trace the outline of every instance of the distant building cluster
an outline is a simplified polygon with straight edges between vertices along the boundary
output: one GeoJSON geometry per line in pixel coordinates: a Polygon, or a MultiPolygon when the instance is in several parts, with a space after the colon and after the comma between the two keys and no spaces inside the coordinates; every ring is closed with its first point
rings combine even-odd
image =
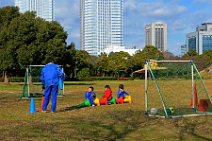
{"type": "MultiPolygon", "coordinates": [[[[122,51],[127,52],[131,55],[136,54],[134,53],[140,49],[126,48],[123,44],[123,0],[80,0],[80,46],[81,50],[87,51],[90,55],[94,55],[96,56],[104,52],[108,54],[111,52],[117,52],[122,51]]],[[[186,34],[186,44],[180,46],[181,49],[180,56],[182,56],[190,50],[195,50],[199,54],[201,54],[208,50],[212,50],[212,23],[203,23],[202,25],[197,27],[196,31],[186,34]]],[[[15,0],[15,6],[19,7],[21,13],[28,11],[34,11],[38,17],[45,19],[47,21],[51,21],[55,20],[55,0],[15,0]]],[[[153,22],[145,25],[145,45],[152,45],[162,52],[167,52],[167,24],[162,22],[153,22]]]]}
{"type": "Polygon", "coordinates": [[[27,11],[32,11],[36,12],[36,14],[37,16],[42,18],[46,20],[47,21],[51,21],[55,20],[55,4],[54,0],[15,0],[15,6],[19,7],[21,13],[23,13],[27,11]]]}
{"type": "Polygon", "coordinates": [[[212,50],[212,23],[203,23],[202,25],[197,27],[195,32],[188,33],[186,36],[186,50],[187,48],[186,52],[190,50],[195,50],[198,54],[202,54],[205,52],[203,51],[212,50]]]}
{"type": "MultiPolygon", "coordinates": [[[[123,0],[80,0],[80,7],[81,17],[80,43],[81,49],[86,51],[92,55],[99,55],[102,51],[107,53],[112,52],[125,51],[131,54],[135,53],[138,49],[128,49],[124,47],[123,42],[123,0]]],[[[167,24],[160,22],[155,22],[145,26],[146,38],[146,45],[152,45],[156,47],[161,51],[167,51],[167,24]]]]}

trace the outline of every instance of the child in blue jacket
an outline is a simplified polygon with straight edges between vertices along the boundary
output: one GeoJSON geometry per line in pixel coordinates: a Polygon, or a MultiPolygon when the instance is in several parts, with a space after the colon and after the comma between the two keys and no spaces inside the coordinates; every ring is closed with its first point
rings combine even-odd
{"type": "Polygon", "coordinates": [[[88,89],[88,90],[85,94],[85,99],[88,99],[89,100],[91,105],[94,106],[95,106],[94,101],[96,97],[96,95],[94,91],[94,89],[91,85],[88,89]]]}
{"type": "Polygon", "coordinates": [[[130,95],[124,90],[124,86],[125,85],[121,84],[120,83],[119,88],[117,95],[117,99],[122,98],[124,101],[125,95],[130,95]]]}

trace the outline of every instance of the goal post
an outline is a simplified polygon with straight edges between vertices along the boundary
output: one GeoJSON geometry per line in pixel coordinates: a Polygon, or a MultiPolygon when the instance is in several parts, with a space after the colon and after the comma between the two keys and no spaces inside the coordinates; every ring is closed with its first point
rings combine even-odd
{"type": "Polygon", "coordinates": [[[146,60],[144,65],[145,81],[145,85],[144,89],[145,93],[145,114],[151,116],[155,116],[167,118],[172,117],[176,117],[193,116],[211,114],[211,106],[212,102],[207,90],[206,86],[197,68],[192,60],[146,60]]]}
{"type": "MultiPolygon", "coordinates": [[[[23,88],[23,90],[20,96],[20,98],[25,99],[27,99],[32,96],[35,97],[42,96],[44,92],[42,89],[42,84],[40,79],[42,68],[46,65],[29,65],[26,69],[25,74],[23,88]]],[[[63,89],[58,89],[59,93],[58,91],[58,96],[64,96],[64,82],[63,84],[63,89]]],[[[61,65],[58,66],[61,68],[62,72],[64,72],[63,66],[61,65]]]]}

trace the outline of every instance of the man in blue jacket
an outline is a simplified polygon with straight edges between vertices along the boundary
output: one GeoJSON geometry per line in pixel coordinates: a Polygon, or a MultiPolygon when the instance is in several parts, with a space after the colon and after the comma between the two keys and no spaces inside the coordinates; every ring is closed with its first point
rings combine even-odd
{"type": "Polygon", "coordinates": [[[47,64],[43,67],[40,78],[42,82],[42,87],[44,90],[44,101],[42,109],[43,112],[46,112],[47,107],[49,103],[51,96],[52,98],[51,112],[55,112],[57,103],[58,87],[59,83],[59,79],[64,79],[64,75],[62,71],[59,66],[53,63],[53,61],[49,61],[51,62],[47,64]]]}

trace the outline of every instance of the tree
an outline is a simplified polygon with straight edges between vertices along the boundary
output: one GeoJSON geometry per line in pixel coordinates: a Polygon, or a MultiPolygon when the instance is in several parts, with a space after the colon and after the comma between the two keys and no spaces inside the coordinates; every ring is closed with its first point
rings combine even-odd
{"type": "Polygon", "coordinates": [[[85,79],[90,77],[90,69],[88,68],[84,68],[78,72],[78,76],[79,80],[84,80],[82,79],[86,80],[85,79]]]}
{"type": "Polygon", "coordinates": [[[211,65],[212,63],[212,51],[210,50],[204,52],[204,53],[200,55],[199,56],[195,50],[191,50],[187,52],[182,58],[182,59],[193,60],[195,63],[198,69],[201,70],[205,69],[211,65]]]}
{"type": "Polygon", "coordinates": [[[88,66],[88,60],[87,60],[89,56],[88,52],[87,52],[83,50],[76,50],[75,58],[74,59],[76,63],[75,70],[75,75],[79,72],[84,68],[87,68],[88,66]]]}
{"type": "Polygon", "coordinates": [[[146,45],[142,51],[135,52],[137,53],[133,56],[133,62],[134,64],[133,69],[134,71],[139,69],[143,68],[144,64],[146,59],[154,59],[159,60],[164,59],[162,52],[157,49],[157,48],[153,46],[149,46],[149,44],[147,47],[146,45]]]}
{"type": "Polygon", "coordinates": [[[187,59],[198,55],[198,53],[194,50],[189,50],[187,53],[182,56],[182,58],[183,58],[187,59]]]}
{"type": "Polygon", "coordinates": [[[12,20],[13,19],[20,16],[20,15],[18,7],[12,7],[8,6],[6,7],[0,8],[0,31],[9,25],[12,20]]]}
{"type": "Polygon", "coordinates": [[[11,42],[9,43],[5,43],[6,39],[7,41],[6,34],[2,34],[2,32],[6,32],[5,31],[12,20],[20,15],[19,10],[17,7],[2,7],[4,8],[0,8],[0,71],[4,72],[3,73],[4,81],[6,82],[8,81],[7,74],[7,70],[12,69],[14,65],[13,64],[13,56],[15,55],[10,53],[13,51],[11,48],[7,48],[7,49],[4,47],[8,45],[6,44],[11,44],[11,42]]]}
{"type": "Polygon", "coordinates": [[[131,58],[131,56],[126,52],[114,52],[116,53],[111,52],[108,57],[109,59],[108,64],[110,72],[112,72],[115,76],[120,77],[120,74],[124,74],[126,75],[128,70],[131,68],[131,64],[129,63],[128,63],[131,58]]]}
{"type": "Polygon", "coordinates": [[[102,53],[98,56],[97,67],[97,72],[99,75],[103,75],[104,76],[109,72],[109,68],[108,63],[109,63],[109,59],[106,53],[102,53]]]}
{"type": "Polygon", "coordinates": [[[75,55],[76,57],[76,52],[75,45],[72,41],[71,44],[67,46],[65,53],[63,57],[63,60],[64,70],[68,80],[69,79],[71,78],[74,79],[75,75],[76,60],[75,55]]]}
{"type": "Polygon", "coordinates": [[[156,47],[150,45],[146,45],[148,46],[145,46],[143,50],[142,49],[143,54],[146,59],[154,59],[159,60],[164,59],[162,52],[157,49],[156,47]]]}
{"type": "Polygon", "coordinates": [[[167,60],[175,60],[180,58],[176,56],[172,53],[167,51],[166,51],[164,52],[163,53],[164,59],[167,60]]]}
{"type": "Polygon", "coordinates": [[[97,71],[98,65],[97,66],[98,61],[98,57],[97,56],[89,55],[87,59],[88,65],[90,72],[90,74],[96,76],[97,75],[97,71]]]}
{"type": "MultiPolygon", "coordinates": [[[[48,62],[49,58],[53,58],[56,63],[60,63],[64,59],[60,56],[63,56],[65,52],[66,47],[66,43],[65,41],[67,37],[67,33],[63,29],[60,24],[54,21],[52,22],[48,22],[40,18],[36,17],[35,13],[31,12],[27,12],[22,14],[15,12],[9,12],[15,15],[6,15],[12,17],[7,17],[6,19],[0,18],[0,20],[4,20],[7,25],[1,24],[4,27],[0,27],[3,30],[0,30],[0,48],[1,52],[0,61],[0,70],[7,71],[16,74],[15,70],[19,70],[24,69],[27,65],[34,64],[44,64],[48,62]],[[7,19],[11,19],[8,23],[7,19]]],[[[0,15],[8,11],[15,11],[19,9],[11,7],[4,9],[0,9],[0,15]]]]}

